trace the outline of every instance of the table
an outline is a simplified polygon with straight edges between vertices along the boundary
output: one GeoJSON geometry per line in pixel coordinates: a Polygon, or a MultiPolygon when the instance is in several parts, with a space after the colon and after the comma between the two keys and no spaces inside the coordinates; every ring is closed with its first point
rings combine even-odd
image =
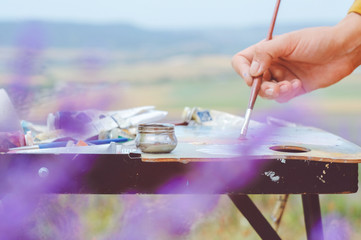
{"type": "Polygon", "coordinates": [[[169,154],[145,154],[137,152],[118,154],[0,154],[0,190],[4,193],[20,190],[40,193],[77,194],[213,194],[227,194],[236,206],[247,219],[262,239],[281,239],[246,194],[301,194],[307,235],[308,239],[323,239],[322,231],[313,231],[316,226],[322,230],[319,194],[334,194],[355,193],[358,189],[358,163],[360,159],[361,148],[334,135],[317,130],[301,127],[295,130],[310,134],[315,137],[308,142],[307,134],[299,138],[293,136],[279,137],[284,135],[281,131],[296,131],[292,129],[281,129],[267,136],[267,140],[250,150],[251,146],[234,138],[237,133],[233,128],[215,132],[209,128],[192,128],[184,127],[175,129],[180,142],[175,151],[169,154]],[[316,137],[321,137],[328,140],[320,145],[316,137]],[[282,147],[282,151],[269,149],[275,147],[282,147]],[[291,145],[301,149],[288,149],[291,145]],[[25,180],[31,178],[31,183],[25,180]],[[312,150],[305,153],[305,149],[312,150]]]}

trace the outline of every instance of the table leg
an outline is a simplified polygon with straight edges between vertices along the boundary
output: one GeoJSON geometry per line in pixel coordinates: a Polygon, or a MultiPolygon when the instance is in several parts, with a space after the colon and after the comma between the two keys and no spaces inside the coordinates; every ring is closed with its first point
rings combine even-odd
{"type": "Polygon", "coordinates": [[[323,233],[322,220],[320,207],[319,196],[318,194],[304,194],[303,196],[302,194],[302,199],[304,214],[304,218],[307,235],[307,239],[310,240],[324,240],[323,233]]]}
{"type": "Polygon", "coordinates": [[[247,195],[235,195],[231,194],[233,195],[229,195],[230,198],[235,205],[248,221],[257,233],[262,239],[271,239],[269,240],[277,239],[281,239],[277,233],[265,218],[256,206],[252,201],[247,195]]]}

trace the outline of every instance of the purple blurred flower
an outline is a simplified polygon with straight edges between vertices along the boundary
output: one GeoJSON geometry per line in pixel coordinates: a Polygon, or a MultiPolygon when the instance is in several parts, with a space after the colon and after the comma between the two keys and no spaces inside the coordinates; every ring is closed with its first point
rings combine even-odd
{"type": "Polygon", "coordinates": [[[10,95],[15,106],[18,110],[25,111],[30,106],[32,97],[31,86],[31,77],[34,75],[39,74],[42,68],[40,59],[45,47],[45,35],[46,35],[41,23],[37,22],[27,22],[23,27],[20,34],[18,41],[18,51],[13,62],[12,61],[13,76],[12,81],[10,85],[7,89],[10,95]]]}
{"type": "MultiPolygon", "coordinates": [[[[324,232],[324,238],[330,240],[347,240],[351,238],[352,229],[351,225],[346,218],[343,217],[338,214],[329,214],[323,218],[324,232]]],[[[315,232],[320,231],[320,229],[316,227],[314,230],[315,232]]]]}

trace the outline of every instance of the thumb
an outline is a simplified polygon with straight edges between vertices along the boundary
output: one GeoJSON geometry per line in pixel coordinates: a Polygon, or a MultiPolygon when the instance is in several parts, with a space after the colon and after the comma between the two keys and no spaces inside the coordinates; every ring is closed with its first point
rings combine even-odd
{"type": "Polygon", "coordinates": [[[265,73],[265,71],[269,68],[273,61],[282,56],[286,56],[291,42],[287,38],[283,37],[278,37],[268,41],[263,41],[259,43],[255,46],[254,53],[250,69],[251,76],[256,77],[260,76],[265,73]]]}

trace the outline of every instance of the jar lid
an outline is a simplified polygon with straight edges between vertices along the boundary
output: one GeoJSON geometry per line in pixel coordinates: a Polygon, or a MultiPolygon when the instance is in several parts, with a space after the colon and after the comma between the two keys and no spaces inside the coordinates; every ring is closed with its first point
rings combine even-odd
{"type": "Polygon", "coordinates": [[[174,124],[162,123],[148,123],[146,124],[139,124],[138,127],[138,131],[141,132],[170,132],[174,131],[174,124]]]}

